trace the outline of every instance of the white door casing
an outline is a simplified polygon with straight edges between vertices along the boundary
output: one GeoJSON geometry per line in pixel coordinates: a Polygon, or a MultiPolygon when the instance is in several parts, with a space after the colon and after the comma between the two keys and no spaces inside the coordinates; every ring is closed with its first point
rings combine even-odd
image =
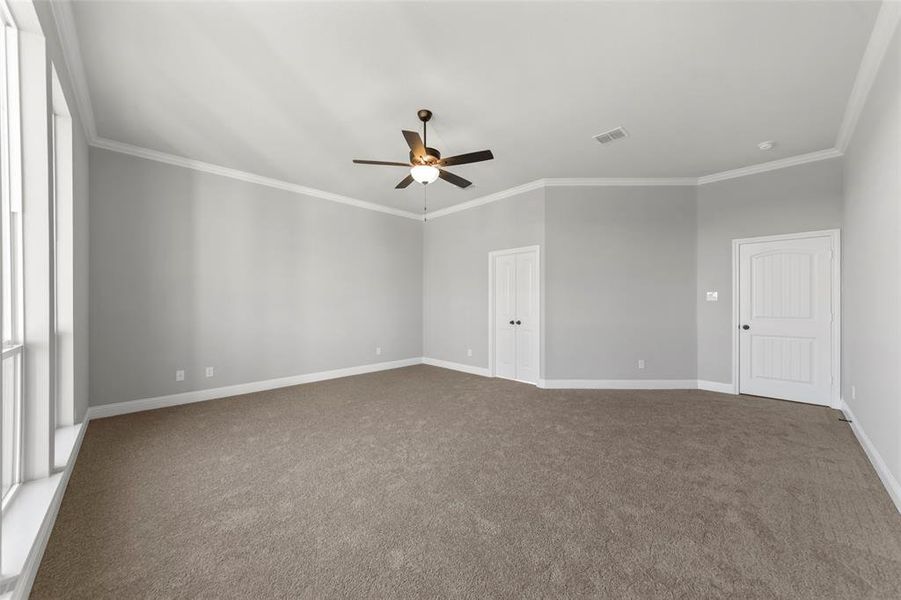
{"type": "Polygon", "coordinates": [[[494,376],[537,384],[540,373],[540,283],[538,246],[489,252],[489,372],[494,376]]]}
{"type": "Polygon", "coordinates": [[[830,406],[835,404],[838,385],[838,333],[837,329],[838,297],[837,232],[815,232],[811,234],[737,240],[737,316],[738,392],[749,394],[830,406]]]}

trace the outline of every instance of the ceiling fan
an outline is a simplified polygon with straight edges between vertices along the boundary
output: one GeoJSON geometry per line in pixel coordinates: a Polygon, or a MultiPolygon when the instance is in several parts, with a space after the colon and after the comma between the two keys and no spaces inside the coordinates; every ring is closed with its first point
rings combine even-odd
{"type": "Polygon", "coordinates": [[[423,134],[421,138],[417,132],[403,130],[402,133],[410,149],[409,155],[410,159],[409,163],[385,161],[362,160],[354,159],[354,163],[361,164],[409,167],[411,172],[394,187],[398,189],[406,188],[414,180],[425,185],[431,183],[440,178],[461,188],[469,187],[472,182],[447,171],[443,167],[474,163],[494,159],[491,150],[485,150],[463,154],[442,159],[439,150],[427,146],[427,122],[432,118],[432,112],[424,108],[416,113],[423,124],[423,134]]]}

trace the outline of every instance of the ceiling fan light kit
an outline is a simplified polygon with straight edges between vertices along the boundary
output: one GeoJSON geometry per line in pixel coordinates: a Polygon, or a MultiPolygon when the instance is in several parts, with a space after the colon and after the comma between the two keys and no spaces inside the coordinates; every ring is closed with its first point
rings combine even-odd
{"type": "Polygon", "coordinates": [[[430,165],[414,165],[410,171],[413,179],[418,182],[425,185],[433,182],[439,178],[440,173],[438,168],[430,165]]]}
{"type": "Polygon", "coordinates": [[[414,181],[426,185],[435,181],[440,178],[460,188],[470,187],[471,182],[442,168],[451,166],[475,163],[493,159],[493,155],[490,150],[486,150],[458,155],[443,159],[439,150],[427,146],[427,122],[432,118],[432,112],[426,109],[422,109],[416,114],[423,124],[423,133],[422,137],[416,132],[403,130],[402,133],[409,147],[409,163],[386,161],[363,160],[353,159],[354,164],[364,164],[386,166],[400,166],[410,168],[410,173],[395,186],[396,190],[405,188],[414,181]]]}

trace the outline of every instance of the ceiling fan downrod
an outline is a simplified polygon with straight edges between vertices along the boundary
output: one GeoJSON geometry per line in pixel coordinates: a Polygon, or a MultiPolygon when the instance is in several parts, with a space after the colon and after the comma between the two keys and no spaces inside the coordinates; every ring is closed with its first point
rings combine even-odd
{"type": "Polygon", "coordinates": [[[427,136],[427,122],[431,119],[432,115],[431,111],[427,109],[421,109],[417,112],[418,118],[423,122],[423,145],[428,151],[427,136]]]}

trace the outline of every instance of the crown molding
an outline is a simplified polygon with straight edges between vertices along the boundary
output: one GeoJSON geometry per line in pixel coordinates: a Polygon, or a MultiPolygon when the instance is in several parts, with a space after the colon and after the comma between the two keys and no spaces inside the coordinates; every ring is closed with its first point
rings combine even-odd
{"type": "Polygon", "coordinates": [[[558,187],[618,187],[636,186],[640,187],[657,186],[696,186],[785,168],[843,156],[842,152],[834,148],[822,150],[731,170],[719,172],[699,177],[653,178],[547,178],[537,180],[439,210],[429,214],[428,218],[433,219],[474,208],[539,188],[558,187]]]}
{"type": "Polygon", "coordinates": [[[545,179],[539,179],[517,186],[513,187],[478,198],[464,202],[442,209],[428,213],[427,219],[434,219],[477,207],[533,190],[545,188],[545,179]]]}
{"type": "Polygon", "coordinates": [[[652,186],[693,186],[697,185],[697,178],[691,177],[677,177],[675,178],[549,178],[544,180],[546,187],[584,187],[588,186],[599,187],[619,187],[638,186],[643,187],[652,186]]]}
{"type": "Polygon", "coordinates": [[[102,138],[96,138],[91,142],[91,146],[167,164],[195,170],[306,196],[313,197],[378,212],[416,220],[422,220],[422,215],[386,206],[280,180],[167,153],[102,138]]]}
{"type": "Polygon", "coordinates": [[[828,149],[802,154],[768,162],[702,176],[697,179],[697,184],[701,185],[780,169],[840,157],[844,154],[835,148],[828,149]]]}
{"type": "Polygon", "coordinates": [[[149,149],[100,137],[98,134],[72,8],[71,0],[56,0],[50,4],[63,52],[64,60],[74,93],[81,122],[89,145],[99,148],[243,181],[382,213],[417,220],[423,220],[420,214],[393,208],[382,205],[251,173],[149,149]]]}
{"type": "Polygon", "coordinates": [[[697,182],[696,178],[544,178],[536,180],[429,213],[428,219],[437,218],[474,208],[537,189],[544,189],[548,187],[613,187],[636,186],[694,186],[697,182]]]}
{"type": "Polygon", "coordinates": [[[846,151],[866,102],[868,96],[890,44],[895,31],[901,18],[901,3],[889,1],[883,1],[876,19],[853,86],[838,133],[835,148],[842,153],[846,151]]]}
{"type": "Polygon", "coordinates": [[[86,136],[89,142],[93,142],[97,137],[96,125],[83,61],[72,9],[71,0],[58,0],[49,2],[60,40],[64,61],[74,93],[80,119],[86,136]]]}
{"type": "Polygon", "coordinates": [[[653,187],[698,186],[725,180],[841,157],[843,153],[834,148],[803,154],[699,177],[665,178],[549,178],[539,179],[429,213],[425,218],[420,214],[394,208],[272,178],[112,140],[97,137],[89,143],[94,147],[256,184],[277,189],[415,220],[435,219],[481,206],[537,189],[545,189],[550,187],[653,187]]]}

